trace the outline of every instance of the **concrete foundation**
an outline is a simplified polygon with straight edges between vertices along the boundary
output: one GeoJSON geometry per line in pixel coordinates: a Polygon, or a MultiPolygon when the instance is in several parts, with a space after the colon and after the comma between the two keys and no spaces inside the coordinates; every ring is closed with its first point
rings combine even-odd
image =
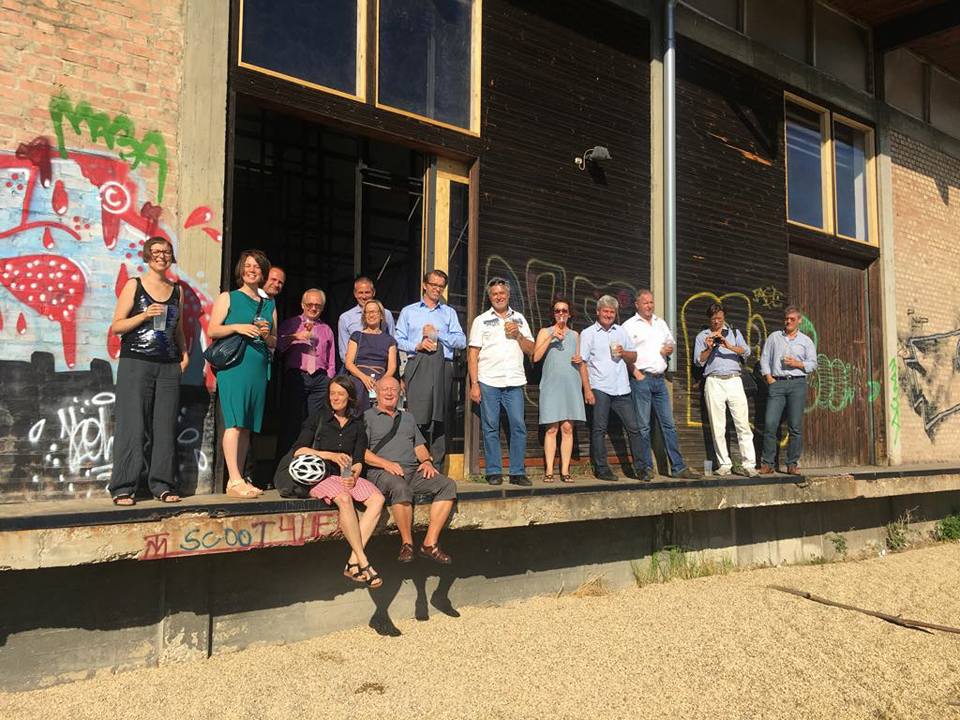
{"type": "MultiPolygon", "coordinates": [[[[653,552],[666,546],[677,546],[740,565],[792,563],[836,556],[832,533],[843,535],[849,554],[883,548],[887,525],[910,512],[913,530],[927,532],[936,520],[960,508],[959,474],[888,479],[884,496],[883,481],[872,479],[874,494],[832,500],[837,483],[799,487],[793,483],[725,488],[733,503],[711,509],[685,510],[678,487],[672,511],[650,504],[654,512],[641,512],[637,503],[655,500],[654,491],[587,492],[507,497],[509,490],[462,501],[454,528],[444,533],[444,548],[455,557],[455,565],[443,568],[419,559],[406,567],[396,564],[397,538],[386,533],[373,537],[368,551],[386,584],[375,592],[359,588],[340,575],[347,553],[344,542],[329,539],[329,512],[310,510],[285,515],[296,518],[292,544],[259,547],[245,552],[211,551],[144,562],[112,553],[78,564],[0,572],[0,595],[5,601],[0,620],[0,685],[4,691],[27,689],[132,668],[198,659],[258,644],[292,642],[368,623],[390,633],[394,619],[415,617],[424,621],[437,612],[455,613],[457,607],[502,602],[539,594],[569,592],[598,574],[612,588],[630,586],[653,552]],[[539,501],[556,510],[556,503],[571,503],[565,522],[556,515],[541,525],[539,501]],[[935,476],[937,488],[896,494],[912,482],[929,483],[935,476]],[[811,497],[784,502],[784,495],[794,492],[814,493],[811,497]],[[614,506],[627,508],[631,516],[605,517],[614,506]],[[308,537],[316,523],[317,537],[308,537]]],[[[201,523],[209,544],[251,516],[219,517],[217,512],[197,513],[154,520],[152,524],[201,523]]],[[[129,534],[143,541],[136,523],[126,523],[129,534]]],[[[39,532],[0,530],[0,545],[14,533],[39,532]]],[[[122,525],[111,525],[114,539],[122,536],[122,525]]],[[[88,532],[90,527],[58,530],[88,532]]]]}

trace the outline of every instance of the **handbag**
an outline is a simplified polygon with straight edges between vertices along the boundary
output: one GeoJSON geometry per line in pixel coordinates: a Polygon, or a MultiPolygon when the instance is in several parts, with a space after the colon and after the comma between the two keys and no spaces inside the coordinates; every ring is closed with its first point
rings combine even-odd
{"type": "MultiPolygon", "coordinates": [[[[247,344],[245,336],[235,333],[218,339],[203,351],[203,357],[210,364],[214,370],[223,370],[228,369],[238,364],[242,361],[247,344]]],[[[261,297],[254,317],[258,316],[262,308],[264,301],[261,297]]]]}

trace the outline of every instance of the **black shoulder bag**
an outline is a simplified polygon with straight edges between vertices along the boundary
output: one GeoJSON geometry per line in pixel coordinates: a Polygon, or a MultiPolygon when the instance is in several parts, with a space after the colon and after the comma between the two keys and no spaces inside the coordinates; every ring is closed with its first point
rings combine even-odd
{"type": "MultiPolygon", "coordinates": [[[[215,370],[223,370],[231,368],[241,362],[246,348],[246,337],[238,333],[234,333],[228,336],[218,339],[204,350],[203,357],[215,370]]],[[[258,317],[265,301],[261,297],[254,316],[258,317]]]]}
{"type": "Polygon", "coordinates": [[[390,430],[378,442],[372,450],[373,454],[378,454],[395,436],[398,431],[402,418],[402,412],[404,411],[397,410],[397,413],[393,420],[393,423],[390,430]]]}
{"type": "MultiPolygon", "coordinates": [[[[741,370],[740,374],[745,394],[750,395],[756,394],[758,389],[757,384],[751,369],[747,365],[745,358],[738,354],[738,360],[740,364],[741,370]]],[[[734,341],[736,341],[736,337],[739,331],[731,325],[730,329],[734,336],[734,341]]],[[[744,343],[745,348],[747,345],[747,340],[741,332],[740,336],[744,343]]]]}

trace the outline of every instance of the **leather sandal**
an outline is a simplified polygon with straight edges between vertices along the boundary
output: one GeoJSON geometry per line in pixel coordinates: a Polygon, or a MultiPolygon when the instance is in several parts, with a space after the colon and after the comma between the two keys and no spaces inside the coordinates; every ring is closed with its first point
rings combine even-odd
{"type": "Polygon", "coordinates": [[[448,565],[452,563],[452,559],[451,556],[442,551],[438,545],[431,546],[421,545],[418,554],[422,557],[429,559],[440,564],[448,565]]]}
{"type": "Polygon", "coordinates": [[[132,506],[136,504],[135,498],[131,495],[120,495],[112,497],[112,501],[114,505],[127,507],[128,506],[132,506]]]}
{"type": "Polygon", "coordinates": [[[367,566],[359,568],[359,571],[364,578],[360,581],[365,583],[369,588],[374,589],[382,586],[383,582],[378,573],[368,564],[367,566]]]}
{"type": "Polygon", "coordinates": [[[253,499],[259,496],[259,491],[243,481],[236,481],[238,482],[228,483],[225,494],[231,497],[243,499],[253,499]]]}
{"type": "Polygon", "coordinates": [[[554,474],[550,473],[552,474],[544,474],[543,478],[543,482],[546,483],[550,483],[554,482],[555,479],[554,474]]]}
{"type": "Polygon", "coordinates": [[[366,584],[366,579],[362,572],[358,563],[347,563],[342,574],[349,579],[360,584],[366,584]],[[351,568],[356,568],[356,570],[351,570],[351,568]]]}
{"type": "Polygon", "coordinates": [[[561,481],[564,483],[573,483],[575,482],[570,474],[561,474],[561,481]]]}
{"type": "Polygon", "coordinates": [[[180,503],[182,498],[176,493],[172,491],[163,491],[156,499],[160,502],[165,504],[180,503]]]}

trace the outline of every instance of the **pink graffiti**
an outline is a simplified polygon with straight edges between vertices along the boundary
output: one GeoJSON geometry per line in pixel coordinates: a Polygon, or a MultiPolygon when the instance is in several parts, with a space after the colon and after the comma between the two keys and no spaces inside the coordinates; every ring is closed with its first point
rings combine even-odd
{"type": "Polygon", "coordinates": [[[57,180],[55,184],[52,199],[52,208],[57,215],[63,216],[69,208],[69,198],[62,180],[57,180]]]}
{"type": "Polygon", "coordinates": [[[209,223],[212,218],[212,211],[207,206],[199,206],[191,212],[184,224],[184,228],[188,229],[195,226],[209,223]]]}

